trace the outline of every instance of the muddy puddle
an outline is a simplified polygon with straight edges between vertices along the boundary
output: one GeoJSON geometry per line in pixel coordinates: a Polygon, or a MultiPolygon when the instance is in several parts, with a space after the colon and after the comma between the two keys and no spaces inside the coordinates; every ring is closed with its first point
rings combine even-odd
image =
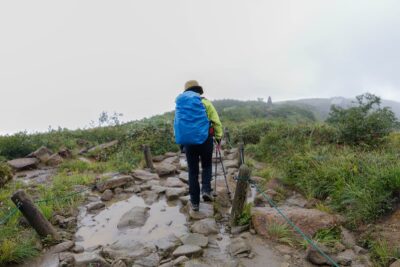
{"type": "Polygon", "coordinates": [[[76,243],[82,246],[86,249],[101,245],[104,246],[110,245],[123,246],[130,243],[131,241],[152,242],[167,236],[172,233],[177,236],[181,236],[189,232],[186,223],[186,216],[180,212],[180,206],[175,203],[169,203],[163,198],[151,205],[146,205],[143,199],[133,194],[129,199],[112,204],[102,211],[95,215],[88,213],[84,207],[80,209],[78,229],[76,233],[76,243]],[[123,214],[129,211],[135,206],[146,207],[150,207],[149,216],[144,226],[132,229],[118,229],[117,225],[123,214]]]}

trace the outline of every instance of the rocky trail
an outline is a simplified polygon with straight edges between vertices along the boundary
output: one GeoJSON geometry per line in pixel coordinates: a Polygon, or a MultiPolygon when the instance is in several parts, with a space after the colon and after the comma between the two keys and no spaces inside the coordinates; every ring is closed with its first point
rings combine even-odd
{"type": "MultiPolygon", "coordinates": [[[[254,188],[248,188],[248,202],[253,203],[252,224],[230,228],[229,221],[231,202],[228,196],[221,166],[218,162],[217,183],[217,197],[213,204],[201,202],[199,213],[189,209],[187,165],[184,154],[174,153],[154,157],[154,171],[147,169],[138,169],[127,175],[116,173],[104,173],[99,178],[103,181],[93,190],[85,191],[85,203],[70,218],[59,214],[55,215],[52,221],[63,234],[63,242],[43,251],[42,256],[20,266],[78,266],[144,267],[163,266],[219,266],[223,267],[246,266],[262,267],[315,266],[311,262],[320,265],[329,265],[327,261],[311,248],[307,251],[271,240],[271,233],[267,226],[274,224],[284,224],[283,220],[261,195],[257,194],[254,188]]],[[[311,203],[295,192],[291,192],[284,201],[280,201],[280,207],[306,234],[313,235],[317,230],[341,225],[341,218],[315,209],[311,203]]],[[[333,252],[325,248],[341,266],[372,266],[366,251],[356,245],[351,233],[347,232],[346,241],[333,252]]],[[[15,178],[28,183],[49,183],[58,168],[52,167],[17,172],[15,178]]],[[[234,178],[238,172],[238,149],[224,150],[223,162],[228,174],[227,179],[233,197],[236,184],[234,178]]],[[[279,194],[282,184],[274,179],[268,182],[266,193],[272,198],[279,194]]],[[[256,181],[262,178],[252,177],[256,181]]]]}

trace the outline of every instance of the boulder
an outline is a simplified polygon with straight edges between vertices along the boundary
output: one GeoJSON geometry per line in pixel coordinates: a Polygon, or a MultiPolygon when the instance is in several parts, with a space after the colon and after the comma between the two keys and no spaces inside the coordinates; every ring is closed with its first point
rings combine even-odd
{"type": "Polygon", "coordinates": [[[20,170],[27,169],[36,168],[38,163],[39,163],[39,160],[35,158],[20,158],[12,160],[11,160],[7,162],[12,168],[16,170],[20,170]]]}
{"type": "MultiPolygon", "coordinates": [[[[318,265],[326,265],[331,266],[331,262],[325,257],[317,250],[311,245],[309,245],[306,251],[306,259],[312,263],[318,265]]],[[[318,243],[315,244],[318,246],[319,250],[320,249],[326,254],[332,258],[332,250],[323,245],[318,243]]],[[[335,261],[336,261],[336,259],[332,259],[335,261]]]]}
{"type": "Polygon", "coordinates": [[[179,178],[174,177],[171,177],[167,178],[167,179],[164,185],[164,186],[169,187],[185,187],[185,183],[180,180],[179,178]]]}
{"type": "Polygon", "coordinates": [[[217,225],[215,219],[211,218],[205,218],[207,219],[203,219],[196,222],[190,227],[191,231],[191,232],[195,233],[204,234],[202,235],[218,234],[219,232],[218,226],[217,225]]]}
{"type": "Polygon", "coordinates": [[[181,237],[180,239],[184,245],[195,245],[201,247],[207,247],[209,240],[207,236],[201,234],[195,233],[190,233],[181,237]]]}
{"type": "Polygon", "coordinates": [[[119,259],[114,261],[113,260],[111,267],[127,267],[127,266],[123,260],[119,259]]]}
{"type": "Polygon", "coordinates": [[[159,176],[157,174],[149,172],[150,171],[140,170],[135,170],[132,174],[133,177],[137,180],[144,182],[155,179],[159,179],[159,176]]]}
{"type": "MultiPolygon", "coordinates": [[[[343,219],[341,217],[334,215],[315,209],[308,209],[297,207],[281,207],[281,211],[291,220],[304,232],[309,236],[313,236],[318,230],[335,227],[343,223],[343,219]]],[[[254,208],[252,212],[252,221],[254,228],[257,232],[259,234],[263,236],[268,237],[268,230],[269,224],[274,223],[282,224],[286,222],[281,215],[273,208],[266,207],[264,208],[254,208]]]]}
{"type": "Polygon", "coordinates": [[[161,163],[155,164],[154,168],[155,168],[156,173],[161,176],[169,175],[172,174],[176,173],[177,169],[178,168],[174,165],[168,163],[162,162],[161,163]]]}
{"type": "Polygon", "coordinates": [[[51,155],[46,162],[46,165],[54,167],[59,165],[63,162],[63,158],[57,153],[55,153],[51,155]]]}
{"type": "Polygon", "coordinates": [[[122,175],[124,176],[120,176],[114,177],[101,183],[96,186],[99,191],[102,192],[103,192],[108,189],[112,189],[126,185],[128,183],[133,181],[133,177],[129,175],[122,175]]]}
{"type": "Polygon", "coordinates": [[[110,142],[101,144],[97,146],[91,148],[86,152],[93,154],[95,154],[112,147],[117,145],[118,144],[118,140],[115,140],[110,142]]]}
{"type": "Polygon", "coordinates": [[[190,260],[189,259],[189,258],[185,256],[181,256],[177,258],[173,261],[173,266],[180,266],[184,263],[190,260]]]}
{"type": "Polygon", "coordinates": [[[101,196],[101,200],[104,201],[108,201],[112,199],[114,195],[112,191],[110,189],[106,189],[101,196]]]}
{"type": "Polygon", "coordinates": [[[201,247],[193,245],[182,245],[175,250],[172,255],[175,257],[185,256],[190,257],[192,257],[201,256],[203,252],[201,247]]]}
{"type": "Polygon", "coordinates": [[[354,236],[350,231],[343,227],[341,227],[341,239],[342,243],[347,247],[345,248],[354,248],[352,247],[356,246],[356,241],[354,236]]]}
{"type": "Polygon", "coordinates": [[[149,216],[149,212],[148,212],[150,208],[146,207],[143,207],[138,206],[134,207],[123,215],[117,225],[117,228],[120,229],[131,228],[135,228],[143,226],[147,220],[149,216]]]}
{"type": "Polygon", "coordinates": [[[338,254],[336,258],[338,264],[345,266],[350,266],[357,256],[356,255],[352,249],[348,249],[338,254]]]}
{"type": "Polygon", "coordinates": [[[152,188],[150,189],[158,194],[165,193],[165,191],[169,188],[162,186],[157,185],[153,185],[150,187],[152,188]]]}
{"type": "Polygon", "coordinates": [[[47,161],[53,153],[51,150],[44,146],[41,147],[35,151],[31,153],[26,157],[31,158],[33,157],[36,158],[41,162],[43,163],[47,162],[47,161]]]}
{"type": "Polygon", "coordinates": [[[160,262],[160,258],[158,254],[157,253],[153,253],[145,257],[143,257],[137,260],[135,260],[133,267],[158,267],[160,262]]]}
{"type": "Polygon", "coordinates": [[[397,260],[391,264],[390,267],[400,267],[400,260],[397,260]]]}
{"type": "Polygon", "coordinates": [[[165,194],[166,196],[169,201],[177,199],[181,196],[182,196],[186,193],[186,189],[184,188],[167,188],[165,194]]]}
{"type": "Polygon", "coordinates": [[[160,162],[164,160],[165,158],[165,156],[163,155],[156,155],[158,156],[153,156],[152,158],[153,162],[160,162]]]}

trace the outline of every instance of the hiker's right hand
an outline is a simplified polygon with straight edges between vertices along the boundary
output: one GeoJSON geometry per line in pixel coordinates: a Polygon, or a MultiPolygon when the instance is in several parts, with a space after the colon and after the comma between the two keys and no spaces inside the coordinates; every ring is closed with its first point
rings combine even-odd
{"type": "Polygon", "coordinates": [[[216,143],[218,144],[216,144],[218,149],[220,150],[221,148],[221,139],[216,139],[216,143]]]}

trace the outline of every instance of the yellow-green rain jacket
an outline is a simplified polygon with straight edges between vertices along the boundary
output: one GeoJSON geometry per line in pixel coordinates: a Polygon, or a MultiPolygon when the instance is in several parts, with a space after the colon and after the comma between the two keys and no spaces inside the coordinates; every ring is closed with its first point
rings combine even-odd
{"type": "Polygon", "coordinates": [[[221,122],[219,118],[219,116],[215,108],[212,103],[208,99],[204,98],[202,98],[202,102],[206,109],[206,112],[209,120],[211,121],[212,125],[210,125],[214,128],[215,138],[217,139],[221,139],[223,135],[223,130],[221,122]]]}

